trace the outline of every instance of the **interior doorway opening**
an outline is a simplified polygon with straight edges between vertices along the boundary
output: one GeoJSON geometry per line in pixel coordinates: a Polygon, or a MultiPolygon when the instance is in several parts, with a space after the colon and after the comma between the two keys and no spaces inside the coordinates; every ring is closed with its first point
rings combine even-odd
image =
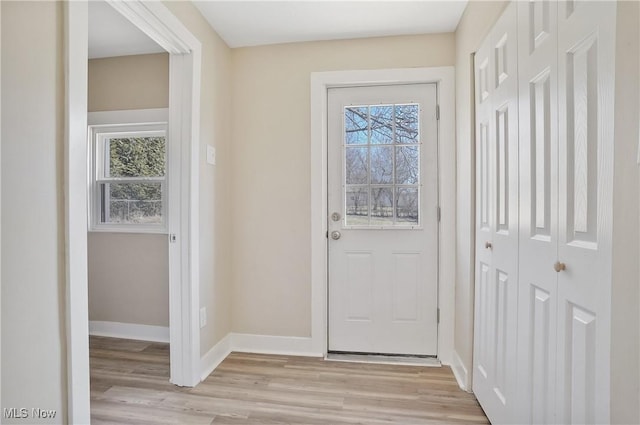
{"type": "MultiPolygon", "coordinates": [[[[199,128],[201,47],[199,42],[163,4],[137,1],[109,1],[108,5],[169,54],[169,93],[167,137],[167,158],[178,158],[178,161],[167,163],[168,176],[173,176],[166,182],[168,193],[175,193],[175,202],[168,203],[166,230],[174,243],[170,243],[168,250],[169,274],[169,301],[170,381],[179,386],[195,386],[200,380],[200,359],[198,313],[198,210],[198,144],[199,128]]],[[[69,422],[86,423],[90,422],[88,331],[89,327],[88,290],[87,276],[88,272],[87,231],[88,226],[87,159],[88,149],[87,132],[88,4],[80,2],[65,3],[66,92],[66,180],[67,309],[69,422]]]]}

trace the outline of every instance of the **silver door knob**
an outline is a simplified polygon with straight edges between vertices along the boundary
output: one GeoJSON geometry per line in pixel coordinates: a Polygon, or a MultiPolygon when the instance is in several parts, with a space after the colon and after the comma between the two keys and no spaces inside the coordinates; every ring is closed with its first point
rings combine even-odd
{"type": "Polygon", "coordinates": [[[333,240],[337,240],[340,239],[341,235],[342,234],[338,231],[334,231],[332,232],[331,233],[331,237],[333,240]]]}

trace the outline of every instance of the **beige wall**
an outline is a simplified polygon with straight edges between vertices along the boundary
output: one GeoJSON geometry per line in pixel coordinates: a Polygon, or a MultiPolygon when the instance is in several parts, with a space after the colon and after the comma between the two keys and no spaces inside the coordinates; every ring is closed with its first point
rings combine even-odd
{"type": "Polygon", "coordinates": [[[457,133],[456,137],[457,169],[456,252],[455,325],[454,349],[468,373],[467,388],[471,386],[470,374],[472,370],[474,293],[474,213],[475,209],[474,196],[475,185],[474,174],[475,155],[472,124],[474,114],[472,84],[473,77],[471,55],[479,46],[508,3],[504,1],[469,1],[456,32],[456,121],[457,133]]]}
{"type": "Polygon", "coordinates": [[[169,326],[168,250],[167,245],[167,236],[162,234],[139,234],[90,232],[88,236],[89,261],[88,265],[89,297],[89,320],[161,326],[169,326]]]}
{"type": "Polygon", "coordinates": [[[611,324],[611,423],[622,424],[640,424],[640,406],[638,402],[640,386],[640,349],[639,345],[640,319],[638,302],[640,274],[638,259],[640,255],[640,175],[637,159],[640,137],[638,125],[640,84],[640,30],[639,2],[618,2],[616,45],[615,113],[614,188],[613,198],[614,206],[613,229],[614,234],[613,265],[611,324]]]}
{"type": "MultiPolygon", "coordinates": [[[[66,423],[66,363],[64,245],[63,170],[64,91],[62,5],[54,2],[1,2],[2,108],[2,189],[2,297],[1,320],[2,354],[2,407],[38,407],[58,410],[58,415],[51,423],[66,423]]],[[[3,423],[23,423],[26,421],[2,419],[3,423]]]]}
{"type": "Polygon", "coordinates": [[[233,232],[232,256],[233,266],[233,331],[244,333],[289,336],[310,336],[311,309],[310,244],[310,73],[316,71],[441,66],[453,65],[455,60],[454,34],[440,34],[340,41],[311,42],[236,49],[232,50],[233,70],[232,113],[233,143],[232,147],[233,173],[230,182],[232,190],[233,232]]]}
{"type": "MultiPolygon", "coordinates": [[[[168,244],[166,235],[149,234],[89,232],[88,242],[89,304],[89,320],[164,326],[169,326],[168,244]]],[[[96,59],[89,60],[88,73],[88,112],[156,108],[167,108],[169,100],[169,56],[165,53],[96,59]]]]}
{"type": "Polygon", "coordinates": [[[93,59],[89,61],[88,72],[88,108],[89,112],[120,110],[157,108],[169,107],[169,57],[167,53],[139,55],[110,58],[93,59]]]}
{"type": "Polygon", "coordinates": [[[201,351],[203,355],[231,331],[231,225],[232,217],[231,194],[232,169],[231,158],[231,54],[230,50],[222,40],[211,28],[196,8],[190,2],[165,2],[165,4],[202,43],[202,65],[200,151],[200,224],[199,228],[200,242],[200,304],[208,309],[208,325],[201,330],[201,351]],[[217,165],[213,166],[206,163],[206,144],[216,147],[217,165]]]}

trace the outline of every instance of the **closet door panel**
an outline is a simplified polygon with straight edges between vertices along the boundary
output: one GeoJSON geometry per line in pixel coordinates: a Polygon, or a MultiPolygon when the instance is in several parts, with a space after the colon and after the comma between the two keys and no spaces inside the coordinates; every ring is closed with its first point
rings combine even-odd
{"type": "Polygon", "coordinates": [[[558,160],[557,155],[558,134],[557,115],[557,3],[537,0],[530,2],[518,2],[518,55],[519,83],[520,203],[518,333],[518,405],[516,422],[533,424],[553,422],[555,405],[555,359],[557,295],[557,275],[553,268],[557,255],[558,232],[557,211],[558,160]]]}
{"type": "Polygon", "coordinates": [[[516,398],[516,355],[515,350],[517,334],[517,300],[518,196],[518,130],[516,14],[515,3],[505,10],[476,56],[477,104],[476,109],[477,199],[478,209],[476,243],[477,261],[476,316],[476,336],[474,355],[474,391],[493,423],[507,423],[512,421],[516,398]]]}
{"type": "Polygon", "coordinates": [[[473,378],[473,391],[489,416],[496,410],[491,389],[495,374],[495,352],[494,348],[495,334],[495,293],[492,243],[495,224],[495,196],[494,192],[495,170],[495,160],[494,127],[491,121],[491,103],[493,91],[494,69],[491,54],[490,39],[475,54],[476,140],[475,144],[476,158],[476,225],[475,300],[473,378]]]}
{"type": "Polygon", "coordinates": [[[559,2],[559,132],[560,189],[559,198],[558,344],[557,349],[558,377],[558,420],[565,423],[605,423],[609,421],[609,381],[610,313],[613,156],[613,92],[615,51],[616,2],[559,2]]]}

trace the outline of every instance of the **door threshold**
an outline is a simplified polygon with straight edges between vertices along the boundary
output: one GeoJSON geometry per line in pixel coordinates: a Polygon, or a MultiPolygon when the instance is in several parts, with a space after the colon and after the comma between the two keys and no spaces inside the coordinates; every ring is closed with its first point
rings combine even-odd
{"type": "Polygon", "coordinates": [[[441,363],[437,358],[433,357],[396,356],[390,355],[362,354],[338,353],[327,353],[324,359],[328,361],[334,361],[360,363],[382,364],[391,365],[423,366],[430,367],[441,367],[441,363]]]}

